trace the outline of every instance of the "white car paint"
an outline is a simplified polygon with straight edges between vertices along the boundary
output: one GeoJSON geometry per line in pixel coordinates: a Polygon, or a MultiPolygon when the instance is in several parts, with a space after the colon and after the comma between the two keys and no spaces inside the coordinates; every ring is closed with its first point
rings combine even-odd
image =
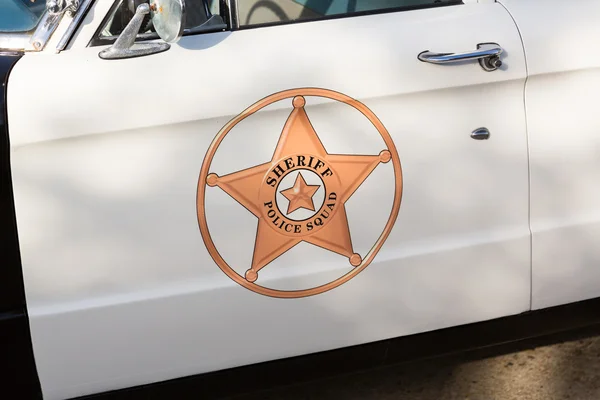
{"type": "MultiPolygon", "coordinates": [[[[45,399],[65,398],[421,332],[523,312],[530,308],[530,235],[528,221],[528,168],[523,94],[527,68],[520,37],[510,14],[499,4],[476,4],[357,17],[185,37],[164,54],[111,62],[97,58],[102,47],[86,47],[110,0],[95,5],[70,49],[59,54],[26,55],[9,76],[8,97],[14,192],[30,325],[37,368],[45,399]],[[404,172],[404,195],[397,224],[373,264],[347,284],[318,296],[294,300],[273,299],[248,291],[227,278],[209,256],[198,230],[195,205],[198,172],[207,148],[217,131],[233,116],[265,95],[294,87],[321,87],[336,90],[362,100],[383,121],[397,145],[404,172]],[[501,71],[484,72],[476,62],[449,66],[427,65],[416,60],[420,51],[466,51],[483,42],[497,42],[506,50],[501,71]],[[472,141],[470,132],[484,125],[492,131],[489,141],[472,141]]],[[[233,171],[268,160],[291,107],[283,102],[244,121],[216,157],[216,168],[233,171]]],[[[307,112],[327,148],[340,153],[369,154],[381,150],[380,138],[361,116],[341,105],[308,98],[307,112]]],[[[332,279],[348,269],[347,259],[310,245],[299,245],[264,269],[268,286],[289,288],[332,279]]],[[[208,201],[209,221],[214,239],[234,265],[247,266],[255,238],[256,220],[228,196],[215,190],[208,201]]],[[[392,193],[389,169],[380,168],[368,179],[347,205],[353,242],[363,250],[380,231],[388,215],[392,193]]]]}
{"type": "Polygon", "coordinates": [[[600,236],[600,125],[599,105],[600,81],[600,3],[596,0],[563,1],[559,0],[538,1],[534,0],[502,0],[519,26],[527,56],[529,76],[526,87],[526,102],[531,170],[531,226],[533,234],[532,249],[532,307],[536,309],[583,300],[600,296],[600,248],[597,243],[600,236]]]}

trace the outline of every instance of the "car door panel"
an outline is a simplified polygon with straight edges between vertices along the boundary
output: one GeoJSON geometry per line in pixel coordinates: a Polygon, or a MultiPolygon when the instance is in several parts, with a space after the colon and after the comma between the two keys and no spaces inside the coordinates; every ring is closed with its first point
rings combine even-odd
{"type": "MultiPolygon", "coordinates": [[[[97,53],[104,47],[81,47],[76,42],[92,39],[79,36],[71,49],[57,55],[24,56],[10,76],[8,99],[16,212],[33,346],[44,396],[51,399],[92,393],[463,324],[528,311],[530,304],[530,252],[527,157],[523,93],[526,71],[520,36],[510,15],[500,4],[471,4],[183,37],[167,53],[118,61],[101,60],[97,53]],[[278,299],[253,293],[232,281],[215,265],[199,233],[196,206],[198,176],[206,151],[222,125],[255,101],[284,89],[309,87],[332,89],[362,101],[379,117],[395,141],[403,168],[404,191],[399,215],[391,234],[372,264],[348,283],[320,295],[301,299],[278,299]],[[497,42],[506,50],[501,71],[485,72],[477,62],[441,66],[422,63],[416,57],[421,51],[467,51],[484,42],[497,42]],[[488,141],[473,141],[470,132],[485,125],[492,134],[488,141]]],[[[277,103],[243,121],[224,142],[213,162],[216,170],[235,171],[269,160],[290,110],[291,101],[277,103]]],[[[343,104],[307,96],[306,111],[328,150],[343,154],[372,154],[381,150],[382,142],[364,118],[343,104]]],[[[385,223],[394,194],[391,168],[377,168],[346,204],[353,242],[359,251],[366,251],[385,223]]],[[[267,284],[290,289],[327,281],[348,269],[348,260],[318,247],[300,244],[264,269],[267,284]]],[[[233,265],[249,263],[256,234],[256,219],[226,194],[213,189],[207,197],[207,220],[218,247],[225,248],[233,265]]]]}
{"type": "Polygon", "coordinates": [[[600,232],[600,192],[597,183],[600,178],[600,163],[597,150],[599,141],[600,125],[597,110],[597,93],[600,88],[600,53],[591,50],[600,44],[600,3],[592,0],[573,2],[554,0],[546,2],[541,6],[537,0],[502,0],[515,19],[521,32],[527,56],[529,76],[526,88],[526,100],[531,170],[532,285],[532,308],[538,309],[583,300],[600,296],[600,271],[597,267],[600,257],[596,240],[600,232]],[[544,24],[539,23],[540,16],[544,19],[544,24]]]}

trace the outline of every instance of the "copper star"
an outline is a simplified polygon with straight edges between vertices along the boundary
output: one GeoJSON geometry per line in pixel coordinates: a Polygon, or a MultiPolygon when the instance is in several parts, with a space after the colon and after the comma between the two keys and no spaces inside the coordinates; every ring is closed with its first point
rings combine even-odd
{"type": "MultiPolygon", "coordinates": [[[[348,257],[351,265],[360,266],[363,257],[353,251],[348,221],[344,204],[380,162],[387,163],[391,158],[391,153],[385,149],[377,155],[350,155],[328,154],[309,120],[304,108],[305,102],[303,96],[296,96],[292,101],[294,108],[284,126],[271,160],[265,163],[220,177],[213,173],[208,174],[206,181],[209,186],[218,186],[258,218],[258,224],[252,263],[245,275],[246,281],[253,282],[258,278],[258,271],[300,242],[306,242],[348,257]],[[321,208],[304,221],[292,221],[279,211],[275,198],[281,180],[288,172],[309,170],[319,175],[324,182],[325,200],[321,208]]],[[[312,196],[319,187],[307,185],[300,173],[293,187],[281,192],[290,201],[287,214],[301,207],[314,211],[312,196]]]]}
{"type": "Polygon", "coordinates": [[[294,184],[293,187],[279,192],[290,201],[288,207],[287,214],[290,214],[296,210],[302,208],[312,211],[315,211],[314,204],[312,198],[316,192],[320,187],[320,185],[308,185],[299,171],[294,184]]]}

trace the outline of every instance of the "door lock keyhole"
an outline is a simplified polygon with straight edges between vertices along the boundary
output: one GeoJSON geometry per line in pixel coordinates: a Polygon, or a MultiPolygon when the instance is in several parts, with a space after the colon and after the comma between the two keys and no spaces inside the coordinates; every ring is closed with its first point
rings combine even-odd
{"type": "Polygon", "coordinates": [[[479,60],[479,62],[481,66],[484,70],[489,72],[494,71],[500,68],[503,64],[503,63],[499,56],[495,56],[487,57],[479,60]]]}

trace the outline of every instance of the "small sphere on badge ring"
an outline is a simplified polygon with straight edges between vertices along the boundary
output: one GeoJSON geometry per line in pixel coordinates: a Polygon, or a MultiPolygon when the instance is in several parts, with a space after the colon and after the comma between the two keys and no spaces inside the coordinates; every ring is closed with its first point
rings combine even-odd
{"type": "Polygon", "coordinates": [[[209,186],[214,187],[217,183],[219,178],[217,174],[213,173],[212,173],[208,175],[206,179],[206,182],[209,186]]]}
{"type": "Polygon", "coordinates": [[[246,271],[245,275],[245,279],[249,282],[251,282],[251,283],[256,281],[258,276],[257,272],[251,269],[250,269],[246,271]]]}
{"type": "Polygon", "coordinates": [[[304,107],[305,103],[305,100],[303,96],[295,96],[293,99],[292,103],[295,108],[299,108],[304,107]]]}
{"type": "Polygon", "coordinates": [[[390,161],[391,159],[391,152],[388,150],[382,150],[379,154],[379,158],[381,162],[386,163],[390,161]]]}
{"type": "Polygon", "coordinates": [[[352,266],[356,267],[360,265],[362,261],[362,258],[358,253],[354,253],[349,259],[350,263],[352,266]]]}

